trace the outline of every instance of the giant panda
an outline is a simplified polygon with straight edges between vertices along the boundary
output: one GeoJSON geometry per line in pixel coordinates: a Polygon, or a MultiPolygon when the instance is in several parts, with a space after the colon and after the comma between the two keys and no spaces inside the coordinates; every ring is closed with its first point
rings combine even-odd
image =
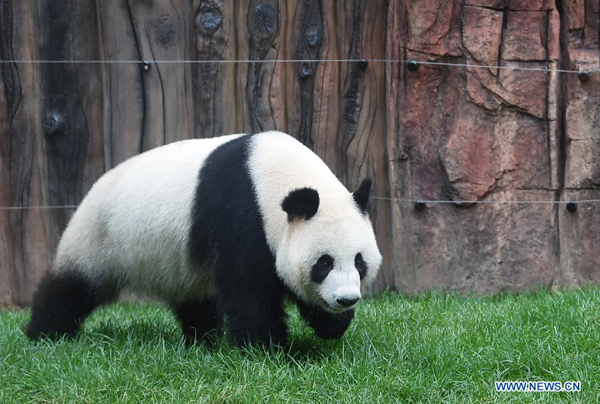
{"type": "Polygon", "coordinates": [[[281,132],[265,132],[251,135],[232,135],[208,139],[183,140],[145,152],[122,163],[102,176],[93,186],[74,214],[61,238],[53,264],[43,277],[33,297],[31,319],[25,330],[30,339],[75,335],[84,319],[98,306],[114,301],[121,289],[163,300],[173,309],[188,344],[222,332],[236,345],[260,344],[279,347],[287,344],[284,302],[286,298],[298,304],[300,314],[321,338],[336,338],[343,335],[354,315],[353,309],[361,297],[361,289],[375,278],[382,261],[367,210],[372,181],[365,179],[354,193],[349,193],[319,157],[294,138],[281,132]]]}

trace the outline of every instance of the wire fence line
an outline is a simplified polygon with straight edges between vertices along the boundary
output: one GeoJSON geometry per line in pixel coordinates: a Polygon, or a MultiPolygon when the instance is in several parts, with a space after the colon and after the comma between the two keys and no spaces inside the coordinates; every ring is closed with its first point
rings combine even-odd
{"type": "Polygon", "coordinates": [[[416,199],[409,199],[386,197],[380,197],[376,196],[369,199],[380,200],[395,201],[403,203],[450,204],[518,204],[570,204],[568,203],[585,204],[600,203],[600,199],[572,200],[438,200],[416,199]]]}
{"type": "Polygon", "coordinates": [[[46,205],[42,206],[0,206],[0,210],[50,210],[71,209],[75,209],[79,206],[77,205],[46,205]]]}
{"type": "MultiPolygon", "coordinates": [[[[370,200],[379,200],[402,203],[413,204],[452,204],[461,205],[480,204],[484,205],[497,204],[556,204],[560,205],[573,203],[579,205],[600,203],[600,199],[570,200],[443,200],[421,199],[409,199],[388,197],[372,196],[370,200]]],[[[0,210],[48,210],[75,209],[80,205],[43,205],[41,206],[0,206],[0,210]]]]}
{"type": "Polygon", "coordinates": [[[27,60],[0,60],[0,64],[106,64],[110,65],[133,64],[147,65],[160,64],[232,64],[255,63],[261,64],[272,63],[387,63],[408,64],[417,67],[421,65],[456,67],[497,70],[507,70],[562,73],[575,74],[600,72],[600,68],[579,70],[520,66],[493,65],[462,63],[456,63],[433,61],[426,61],[415,59],[406,60],[392,59],[378,59],[365,58],[361,59],[261,59],[257,60],[249,59],[211,60],[109,60],[27,60]]]}
{"type": "MultiPolygon", "coordinates": [[[[388,63],[407,64],[415,69],[420,65],[425,65],[455,67],[483,69],[546,72],[565,73],[570,74],[593,73],[600,72],[600,68],[588,70],[580,70],[558,69],[538,67],[490,65],[478,64],[425,61],[414,59],[407,60],[389,59],[366,59],[278,59],[270,60],[262,59],[258,60],[248,59],[216,60],[0,60],[0,65],[5,64],[107,64],[111,65],[138,64],[145,66],[156,64],[232,64],[255,63],[388,63]]],[[[589,204],[600,203],[600,199],[574,200],[476,200],[443,200],[421,199],[410,199],[374,196],[370,199],[402,203],[447,204],[465,205],[474,204],[567,204],[571,203],[582,204],[589,204]]],[[[78,205],[49,205],[45,206],[0,206],[0,210],[43,210],[76,209],[78,205]]]]}

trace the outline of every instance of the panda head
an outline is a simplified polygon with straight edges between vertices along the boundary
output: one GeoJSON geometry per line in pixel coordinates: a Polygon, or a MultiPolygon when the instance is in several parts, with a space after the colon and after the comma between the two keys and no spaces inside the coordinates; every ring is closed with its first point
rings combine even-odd
{"type": "Polygon", "coordinates": [[[302,300],[333,313],[340,313],[354,307],[361,297],[361,288],[369,284],[375,277],[383,260],[377,246],[372,226],[367,213],[367,207],[371,186],[371,179],[365,179],[356,192],[329,192],[323,198],[316,189],[302,188],[291,191],[280,204],[287,217],[287,227],[281,245],[277,252],[277,271],[283,280],[302,300]]]}

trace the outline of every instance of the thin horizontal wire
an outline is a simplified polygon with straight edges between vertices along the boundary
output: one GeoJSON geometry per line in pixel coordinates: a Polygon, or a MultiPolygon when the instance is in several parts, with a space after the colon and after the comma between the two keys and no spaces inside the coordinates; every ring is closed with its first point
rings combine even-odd
{"type": "Polygon", "coordinates": [[[474,200],[435,200],[413,199],[394,198],[386,197],[371,197],[371,199],[378,200],[382,200],[395,201],[405,203],[418,203],[416,202],[435,204],[563,204],[574,203],[579,204],[600,203],[600,199],[574,200],[474,200]]]}
{"type": "Polygon", "coordinates": [[[47,206],[10,206],[0,207],[0,210],[42,210],[63,209],[74,209],[78,207],[78,205],[59,205],[55,206],[49,205],[47,206]]]}
{"type": "MultiPolygon", "coordinates": [[[[430,61],[417,61],[419,64],[428,65],[450,66],[457,67],[461,67],[486,69],[499,70],[514,70],[529,71],[548,72],[567,73],[571,73],[578,74],[582,72],[593,73],[600,71],[600,68],[596,69],[584,70],[554,69],[535,67],[509,66],[475,64],[457,63],[438,62],[430,61]]],[[[408,63],[411,61],[397,61],[403,63],[408,63]]]]}
{"type": "MultiPolygon", "coordinates": [[[[570,203],[583,204],[600,203],[600,199],[574,200],[478,200],[474,201],[464,200],[437,200],[415,199],[408,199],[385,197],[379,197],[376,196],[369,198],[375,200],[382,200],[399,202],[404,203],[415,203],[419,202],[427,204],[566,204],[570,203]]],[[[78,207],[78,205],[50,205],[46,206],[16,206],[0,207],[0,210],[31,210],[74,209],[78,207]]]]}
{"type": "Polygon", "coordinates": [[[583,71],[590,73],[600,72],[600,68],[588,70],[581,70],[557,69],[537,67],[511,66],[490,65],[461,63],[438,62],[432,61],[385,59],[278,59],[272,60],[262,59],[258,60],[242,59],[236,59],[232,60],[124,60],[0,60],[0,64],[146,64],[150,65],[155,64],[227,64],[250,63],[302,63],[306,62],[313,63],[361,63],[365,62],[382,63],[393,63],[406,64],[414,61],[419,64],[426,65],[472,68],[498,70],[512,70],[565,73],[579,74],[583,71]]]}

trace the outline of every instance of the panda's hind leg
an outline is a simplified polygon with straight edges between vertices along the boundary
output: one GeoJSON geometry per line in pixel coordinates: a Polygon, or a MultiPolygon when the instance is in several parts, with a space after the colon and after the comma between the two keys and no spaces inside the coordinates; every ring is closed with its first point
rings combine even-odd
{"type": "Polygon", "coordinates": [[[26,327],[26,334],[32,340],[37,340],[44,337],[53,338],[64,336],[73,337],[77,332],[81,324],[90,313],[97,307],[114,299],[117,291],[115,285],[95,285],[87,280],[82,274],[75,270],[69,269],[60,271],[47,271],[33,296],[31,309],[32,313],[30,321],[26,327]]]}
{"type": "Polygon", "coordinates": [[[185,339],[186,345],[190,345],[196,342],[201,341],[212,343],[215,341],[214,337],[218,335],[222,328],[221,317],[215,299],[206,299],[199,301],[192,301],[176,304],[172,307],[182,328],[185,339]]]}

